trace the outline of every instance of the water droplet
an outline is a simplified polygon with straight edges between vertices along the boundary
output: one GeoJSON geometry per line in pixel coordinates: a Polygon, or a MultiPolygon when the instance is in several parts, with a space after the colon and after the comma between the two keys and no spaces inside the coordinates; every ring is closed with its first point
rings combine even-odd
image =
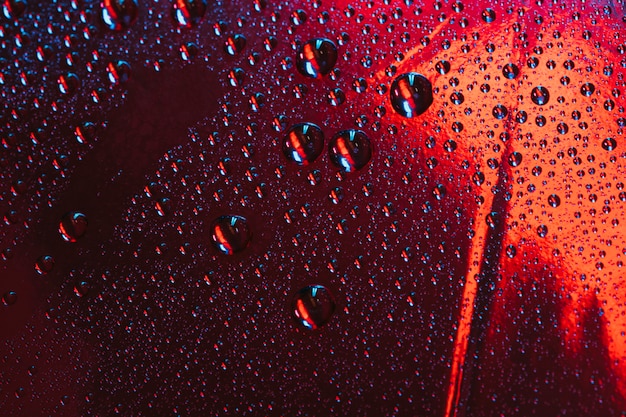
{"type": "Polygon", "coordinates": [[[605,138],[602,143],[602,148],[607,151],[611,151],[615,149],[617,147],[617,143],[615,139],[610,137],[606,138],[605,138]]]}
{"type": "Polygon", "coordinates": [[[513,79],[516,78],[519,74],[519,69],[515,64],[509,63],[503,67],[503,68],[502,72],[505,78],[509,79],[513,79]]]}
{"type": "Polygon", "coordinates": [[[245,47],[247,42],[245,37],[241,34],[237,34],[233,36],[229,36],[224,45],[224,51],[228,54],[232,56],[236,55],[242,51],[245,47]]]}
{"type": "Polygon", "coordinates": [[[66,73],[68,74],[61,75],[58,80],[58,84],[59,90],[62,94],[70,95],[74,94],[80,85],[80,81],[77,75],[73,73],[66,73]]]}
{"type": "Polygon", "coordinates": [[[504,105],[498,104],[493,109],[493,115],[496,119],[501,120],[505,118],[508,114],[508,111],[504,105]]]}
{"type": "Polygon", "coordinates": [[[59,224],[58,230],[62,238],[67,242],[75,242],[85,234],[88,224],[87,217],[82,213],[74,211],[65,214],[62,218],[59,224]]]}
{"type": "Polygon", "coordinates": [[[138,10],[137,0],[104,0],[102,3],[102,20],[109,29],[114,30],[124,30],[131,26],[137,18],[138,10]]]}
{"type": "Polygon", "coordinates": [[[310,123],[301,123],[291,127],[284,138],[282,147],[284,155],[290,160],[300,165],[307,165],[313,162],[321,153],[323,149],[324,137],[322,130],[317,125],[310,123]]]}
{"type": "Polygon", "coordinates": [[[337,166],[345,172],[351,172],[362,169],[370,161],[372,154],[372,148],[370,140],[364,132],[354,129],[341,131],[331,139],[329,146],[329,150],[331,162],[337,166]]]}
{"type": "Polygon", "coordinates": [[[531,93],[531,99],[535,104],[540,105],[544,105],[548,103],[550,95],[549,96],[549,92],[546,87],[540,86],[534,87],[531,93]]]}
{"type": "Polygon", "coordinates": [[[6,306],[14,305],[17,300],[17,293],[14,291],[8,291],[3,294],[2,299],[2,303],[6,306]]]}
{"type": "Polygon", "coordinates": [[[247,220],[244,217],[236,215],[224,215],[216,219],[213,223],[211,228],[212,232],[212,239],[216,247],[223,253],[227,255],[231,255],[240,252],[246,248],[251,240],[252,234],[249,228],[247,220]]]}
{"type": "Polygon", "coordinates": [[[421,74],[415,73],[405,73],[396,78],[393,82],[390,89],[390,97],[392,106],[397,113],[404,117],[411,118],[419,115],[425,112],[433,102],[432,86],[429,80],[421,74]]]}
{"type": "Polygon", "coordinates": [[[313,78],[320,78],[330,72],[334,67],[336,63],[338,54],[336,46],[331,40],[323,38],[316,38],[310,40],[301,46],[297,54],[296,61],[296,68],[302,75],[313,78]]]}
{"type": "Polygon", "coordinates": [[[512,152],[509,156],[508,161],[509,165],[513,167],[516,167],[520,165],[522,161],[522,154],[518,152],[512,152]]]}
{"type": "Polygon", "coordinates": [[[3,3],[2,8],[4,16],[8,19],[16,19],[20,17],[24,12],[27,6],[26,0],[5,0],[3,3]]]}
{"type": "Polygon", "coordinates": [[[449,62],[445,60],[441,60],[436,63],[435,67],[436,71],[442,75],[448,74],[447,73],[451,70],[451,66],[449,62]]]}
{"type": "Polygon", "coordinates": [[[550,194],[552,195],[549,195],[547,200],[549,205],[554,208],[558,207],[560,204],[560,198],[559,196],[555,194],[550,194]]]}
{"type": "Polygon", "coordinates": [[[318,285],[304,287],[294,295],[292,303],[292,311],[296,321],[304,326],[305,328],[314,330],[319,328],[329,321],[333,314],[336,306],[333,296],[325,286],[318,285]]]}
{"type": "Polygon", "coordinates": [[[173,3],[172,10],[172,16],[173,18],[179,26],[188,28],[197,25],[203,17],[207,8],[207,0],[177,0],[173,3]]]}
{"type": "Polygon", "coordinates": [[[44,255],[37,259],[35,266],[35,270],[41,275],[47,274],[52,271],[54,267],[55,261],[53,257],[49,255],[44,255]]]}
{"type": "Polygon", "coordinates": [[[595,88],[594,84],[590,83],[586,83],[582,85],[580,90],[583,95],[588,97],[592,95],[594,93],[595,89],[595,88]]]}
{"type": "Polygon", "coordinates": [[[496,17],[496,14],[494,10],[490,8],[486,8],[481,14],[481,17],[484,22],[490,23],[494,21],[496,17]]]}
{"type": "Polygon", "coordinates": [[[543,238],[547,235],[548,231],[548,229],[546,225],[540,225],[539,227],[538,225],[537,232],[538,236],[543,238]]]}
{"type": "Polygon", "coordinates": [[[89,283],[85,281],[79,281],[74,287],[74,292],[77,297],[82,297],[88,294],[89,288],[89,283]]]}
{"type": "Polygon", "coordinates": [[[114,85],[127,82],[130,77],[131,72],[131,68],[128,62],[120,60],[116,62],[110,62],[107,66],[107,75],[110,82],[114,85]]]}

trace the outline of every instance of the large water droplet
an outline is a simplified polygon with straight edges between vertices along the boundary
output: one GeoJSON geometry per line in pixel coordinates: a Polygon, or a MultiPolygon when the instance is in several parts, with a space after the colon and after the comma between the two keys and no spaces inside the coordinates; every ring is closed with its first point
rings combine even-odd
{"type": "Polygon", "coordinates": [[[535,104],[540,105],[544,105],[548,103],[550,95],[549,96],[549,92],[546,87],[540,86],[534,87],[531,93],[531,99],[535,104]]]}
{"type": "Polygon", "coordinates": [[[390,89],[390,97],[392,106],[397,113],[404,117],[411,118],[419,115],[425,112],[433,102],[432,86],[429,80],[421,74],[415,73],[405,73],[396,78],[393,82],[390,89]]]}
{"type": "Polygon", "coordinates": [[[196,25],[203,17],[207,8],[207,0],[176,0],[172,7],[172,16],[179,26],[188,28],[196,25]]]}
{"type": "Polygon", "coordinates": [[[364,132],[351,129],[338,132],[332,139],[329,145],[329,150],[331,162],[346,172],[352,172],[360,169],[367,165],[371,158],[372,154],[372,148],[370,140],[364,132]]]}
{"type": "Polygon", "coordinates": [[[292,303],[292,311],[297,322],[301,324],[306,328],[314,330],[319,328],[328,322],[334,312],[336,306],[333,296],[326,287],[319,285],[313,285],[301,289],[294,295],[292,303]]]}
{"type": "Polygon", "coordinates": [[[102,19],[106,26],[112,30],[124,30],[131,26],[137,18],[138,10],[137,0],[104,0],[102,3],[102,19]]]}
{"type": "Polygon", "coordinates": [[[231,255],[239,252],[246,248],[251,240],[252,234],[249,228],[247,220],[244,217],[236,215],[226,215],[218,218],[214,221],[211,228],[212,234],[212,239],[217,248],[226,255],[231,255]]]}
{"type": "Polygon", "coordinates": [[[301,46],[297,54],[296,61],[296,66],[298,70],[302,75],[313,78],[320,78],[330,72],[334,67],[336,63],[338,54],[336,46],[331,40],[323,38],[316,38],[310,40],[301,46]]]}
{"type": "Polygon", "coordinates": [[[58,230],[64,241],[71,242],[75,242],[85,234],[88,224],[87,217],[82,213],[73,211],[65,214],[62,218],[59,224],[58,230]]]}
{"type": "Polygon", "coordinates": [[[317,125],[310,123],[301,123],[291,127],[287,133],[283,141],[282,151],[288,159],[300,165],[307,165],[313,162],[321,153],[323,149],[324,137],[322,130],[317,125]]]}

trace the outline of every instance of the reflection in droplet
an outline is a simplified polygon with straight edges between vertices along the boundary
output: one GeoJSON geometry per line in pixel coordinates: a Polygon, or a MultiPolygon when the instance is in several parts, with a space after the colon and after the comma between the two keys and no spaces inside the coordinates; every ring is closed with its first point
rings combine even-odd
{"type": "Polygon", "coordinates": [[[329,150],[331,162],[347,173],[362,169],[370,161],[372,154],[372,146],[370,140],[364,132],[352,129],[342,131],[336,134],[331,140],[329,146],[329,150]]]}
{"type": "Polygon", "coordinates": [[[326,287],[319,285],[313,285],[301,289],[294,295],[292,303],[292,311],[297,322],[301,324],[306,328],[314,330],[319,328],[329,321],[333,314],[336,306],[333,296],[326,287]]]}
{"type": "Polygon", "coordinates": [[[548,103],[550,95],[549,96],[549,92],[546,87],[540,86],[534,87],[531,93],[531,99],[535,104],[540,105],[544,105],[548,103]]]}
{"type": "Polygon", "coordinates": [[[207,0],[176,0],[172,7],[172,16],[179,26],[188,28],[196,25],[203,17],[207,8],[207,0]]]}
{"type": "Polygon", "coordinates": [[[290,160],[300,165],[307,165],[313,162],[321,153],[323,149],[324,136],[322,131],[317,125],[310,123],[301,123],[291,127],[284,138],[282,149],[285,156],[290,160]]]}
{"type": "Polygon", "coordinates": [[[338,54],[336,46],[331,40],[323,38],[317,38],[308,41],[300,47],[296,59],[296,67],[302,75],[313,78],[320,78],[330,72],[334,67],[336,63],[338,54]]]}
{"type": "Polygon", "coordinates": [[[393,82],[390,89],[390,97],[392,106],[396,112],[402,116],[409,118],[415,117],[425,112],[433,102],[432,86],[429,80],[421,74],[415,73],[406,73],[397,77],[393,82]]]}
{"type": "Polygon", "coordinates": [[[86,233],[88,223],[87,218],[83,213],[77,212],[69,212],[64,215],[59,224],[58,230],[62,238],[67,242],[76,242],[81,237],[86,233]]]}
{"type": "Polygon", "coordinates": [[[246,248],[251,240],[252,234],[247,221],[244,217],[236,215],[224,215],[216,219],[213,223],[211,228],[212,236],[212,240],[216,247],[222,252],[227,255],[231,255],[240,252],[246,248]]]}
{"type": "Polygon", "coordinates": [[[102,3],[102,20],[109,29],[114,30],[124,30],[131,26],[136,20],[138,12],[138,7],[137,0],[104,0],[102,3]]]}

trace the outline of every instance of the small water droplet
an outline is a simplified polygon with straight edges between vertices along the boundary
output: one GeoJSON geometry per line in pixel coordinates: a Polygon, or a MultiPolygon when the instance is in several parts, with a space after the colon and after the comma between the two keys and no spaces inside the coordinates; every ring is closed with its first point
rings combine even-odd
{"type": "Polygon", "coordinates": [[[508,114],[508,111],[504,105],[498,104],[493,109],[493,115],[496,119],[501,120],[505,118],[508,114]]]}
{"type": "Polygon", "coordinates": [[[432,86],[429,80],[421,74],[415,73],[406,73],[397,77],[393,82],[389,91],[392,106],[397,113],[404,117],[410,118],[415,117],[425,112],[433,102],[432,86]]]}
{"type": "Polygon", "coordinates": [[[76,91],[80,85],[80,81],[77,75],[73,73],[66,73],[68,74],[61,75],[58,80],[58,85],[59,91],[63,94],[69,95],[73,95],[76,91]]]}
{"type": "Polygon", "coordinates": [[[251,240],[252,234],[247,221],[244,217],[236,215],[224,215],[216,219],[213,223],[211,228],[212,234],[212,240],[216,247],[223,253],[227,255],[231,255],[240,252],[246,248],[251,240]]]}
{"type": "Polygon", "coordinates": [[[554,208],[558,207],[560,204],[560,198],[559,196],[555,194],[550,194],[552,195],[549,195],[547,200],[549,205],[554,208]]]}
{"type": "Polygon", "coordinates": [[[372,146],[370,140],[364,132],[352,129],[341,131],[336,134],[331,140],[329,147],[330,158],[332,163],[337,166],[345,172],[353,172],[361,169],[368,164],[372,155],[372,146]]]}
{"type": "Polygon", "coordinates": [[[607,137],[609,138],[605,138],[602,143],[602,148],[607,151],[611,151],[617,148],[617,143],[615,139],[611,137],[607,137]]]}
{"type": "Polygon", "coordinates": [[[127,82],[130,77],[131,72],[131,68],[129,63],[122,60],[114,62],[110,62],[107,66],[107,75],[110,82],[114,85],[127,82]]]}
{"type": "Polygon", "coordinates": [[[284,138],[282,150],[287,159],[301,165],[307,165],[313,162],[321,153],[323,149],[324,137],[322,130],[317,125],[310,123],[301,123],[291,127],[284,138]]]}
{"type": "Polygon", "coordinates": [[[8,291],[3,294],[2,299],[2,303],[6,306],[10,306],[14,304],[17,300],[17,293],[14,291],[8,291]]]}
{"type": "Polygon", "coordinates": [[[549,96],[549,92],[546,87],[540,86],[534,87],[531,93],[531,99],[535,104],[540,105],[544,105],[548,103],[550,95],[549,96]]]}
{"type": "Polygon", "coordinates": [[[59,224],[58,230],[62,238],[67,242],[75,242],[85,234],[87,229],[88,224],[87,217],[83,213],[74,211],[65,214],[62,218],[59,224]]]}
{"type": "Polygon", "coordinates": [[[292,310],[295,320],[306,328],[313,330],[318,329],[329,321],[333,314],[336,306],[333,296],[326,287],[320,285],[306,286],[300,290],[294,295],[292,303],[292,310]]]}
{"type": "Polygon", "coordinates": [[[173,3],[172,10],[172,17],[179,26],[189,28],[198,24],[205,14],[207,7],[207,0],[177,0],[173,3]]]}
{"type": "Polygon", "coordinates": [[[74,292],[77,297],[82,297],[88,294],[89,289],[89,285],[88,282],[84,281],[79,281],[74,287],[74,292]]]}
{"type": "Polygon", "coordinates": [[[331,40],[324,38],[316,38],[308,41],[300,47],[296,57],[296,69],[303,75],[312,78],[320,78],[330,72],[334,67],[336,63],[338,54],[336,46],[331,40]]]}
{"type": "Polygon", "coordinates": [[[232,56],[236,55],[242,51],[245,47],[247,42],[245,37],[241,34],[237,34],[233,36],[229,36],[224,45],[224,51],[228,54],[232,56]]]}
{"type": "Polygon", "coordinates": [[[55,261],[53,257],[49,255],[43,255],[36,260],[35,266],[35,270],[41,275],[47,274],[53,270],[55,263],[55,261]]]}
{"type": "Polygon", "coordinates": [[[584,83],[581,87],[580,92],[581,90],[581,94],[588,97],[592,95],[594,93],[595,89],[595,88],[594,84],[590,83],[584,83]]]}
{"type": "Polygon", "coordinates": [[[488,23],[492,23],[495,19],[496,18],[496,14],[494,10],[490,8],[486,8],[481,14],[481,16],[482,20],[488,23]]]}
{"type": "Polygon", "coordinates": [[[519,69],[515,64],[509,63],[503,67],[503,68],[502,72],[505,78],[509,79],[513,79],[516,78],[519,74],[519,69]]]}
{"type": "Polygon", "coordinates": [[[16,19],[20,17],[24,12],[27,6],[27,0],[5,0],[3,3],[2,8],[4,16],[8,19],[16,19]]]}
{"type": "Polygon", "coordinates": [[[112,30],[124,30],[131,26],[136,20],[138,13],[138,7],[137,0],[104,0],[102,3],[102,11],[101,16],[103,21],[108,28],[112,30]]]}
{"type": "Polygon", "coordinates": [[[445,60],[441,60],[436,63],[435,67],[436,71],[442,75],[448,74],[447,73],[451,70],[451,66],[449,62],[445,60]]]}

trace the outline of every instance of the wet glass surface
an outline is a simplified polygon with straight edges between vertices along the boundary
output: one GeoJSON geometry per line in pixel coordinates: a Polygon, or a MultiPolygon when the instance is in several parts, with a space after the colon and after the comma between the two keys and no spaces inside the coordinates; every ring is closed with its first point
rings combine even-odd
{"type": "Polygon", "coordinates": [[[0,406],[6,416],[205,416],[214,415],[621,416],[626,408],[626,289],[621,275],[626,252],[623,130],[625,54],[624,4],[613,2],[462,2],[370,1],[56,0],[0,0],[0,297],[0,406]]]}

